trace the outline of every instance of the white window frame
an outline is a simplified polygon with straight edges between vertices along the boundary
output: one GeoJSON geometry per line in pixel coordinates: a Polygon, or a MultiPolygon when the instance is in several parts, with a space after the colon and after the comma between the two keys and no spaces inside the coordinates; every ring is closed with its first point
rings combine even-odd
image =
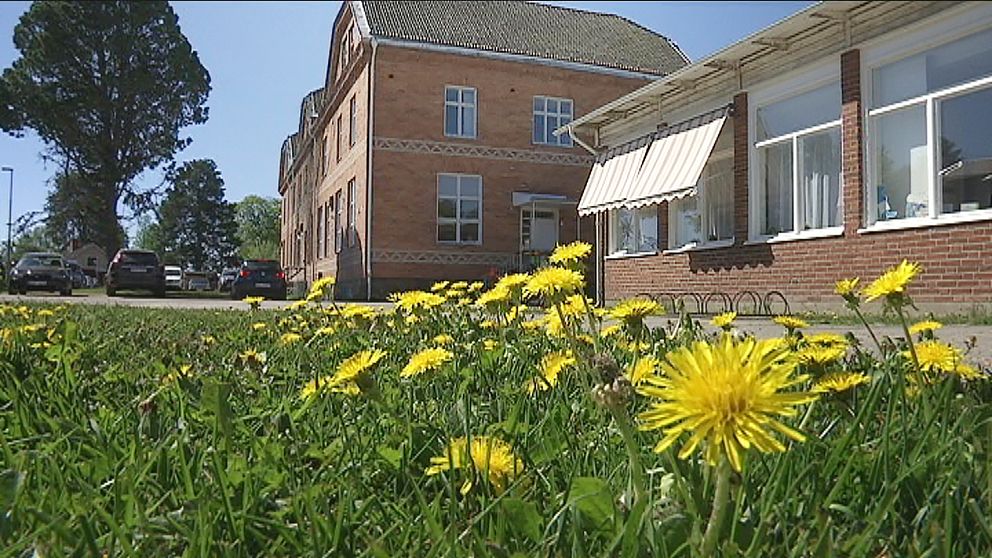
{"type": "Polygon", "coordinates": [[[317,229],[316,233],[317,239],[316,254],[318,259],[323,257],[324,253],[324,249],[323,240],[324,236],[323,234],[324,210],[323,206],[317,206],[317,217],[316,222],[317,229]]]}
{"type": "MultiPolygon", "coordinates": [[[[726,239],[710,240],[704,239],[698,242],[689,243],[679,246],[674,244],[677,230],[677,224],[675,219],[677,215],[676,200],[668,202],[667,222],[668,238],[668,248],[665,252],[674,252],[708,248],[723,247],[733,245],[735,241],[734,235],[726,239]]],[[[701,229],[704,235],[709,229],[709,216],[708,205],[710,201],[709,190],[707,183],[697,184],[695,197],[697,198],[697,209],[701,214],[701,229]]],[[[708,159],[703,171],[713,163],[723,163],[729,160],[731,164],[730,172],[731,190],[731,205],[734,201],[733,165],[733,146],[728,148],[713,152],[708,159]]],[[[704,173],[701,179],[706,178],[704,173]]]]}
{"type": "Polygon", "coordinates": [[[475,139],[478,135],[478,110],[479,98],[476,88],[467,86],[446,85],[444,93],[443,128],[445,137],[452,137],[470,139],[475,139]],[[456,107],[457,120],[455,128],[457,133],[448,133],[448,107],[456,107]],[[469,109],[471,109],[473,127],[474,133],[470,135],[464,133],[465,129],[465,112],[469,109]],[[463,100],[465,91],[472,91],[474,98],[474,102],[467,102],[463,100]],[[448,91],[457,91],[457,101],[448,101],[448,91]]]}
{"type": "Polygon", "coordinates": [[[334,223],[335,229],[335,253],[340,253],[343,246],[343,224],[342,213],[343,209],[342,198],[342,191],[339,189],[335,194],[335,203],[334,201],[335,211],[334,223]]]}
{"type": "Polygon", "coordinates": [[[456,173],[438,173],[436,177],[435,218],[435,239],[438,244],[447,245],[481,245],[483,240],[484,190],[483,179],[481,175],[456,173]],[[461,200],[474,200],[478,202],[479,211],[477,219],[464,219],[461,215],[461,200]],[[469,196],[463,196],[461,192],[461,181],[468,178],[478,179],[479,187],[479,197],[469,196]],[[442,218],[438,211],[438,202],[442,199],[454,199],[456,212],[454,218],[442,218]],[[456,197],[441,196],[440,184],[442,177],[451,177],[456,179],[456,197]],[[478,239],[473,241],[461,241],[461,224],[478,224],[478,239]],[[442,224],[454,224],[456,232],[454,241],[439,239],[438,226],[442,224]]]}
{"type": "MultiPolygon", "coordinates": [[[[804,229],[804,206],[799,174],[799,138],[836,128],[841,132],[842,114],[843,108],[842,103],[836,120],[831,121],[760,141],[757,140],[757,113],[759,109],[818,89],[835,82],[840,91],[840,76],[839,57],[835,56],[812,64],[778,79],[760,85],[754,88],[748,103],[748,158],[749,162],[748,197],[748,244],[786,241],[839,236],[843,234],[843,206],[840,211],[841,225],[815,229],[804,229]],[[760,230],[760,186],[763,181],[759,149],[787,142],[791,143],[792,148],[793,228],[775,235],[763,234],[760,230]]],[[[844,189],[843,134],[841,136],[841,165],[839,194],[842,204],[844,189]]]]}
{"type": "Polygon", "coordinates": [[[570,122],[574,119],[575,109],[575,104],[573,99],[556,97],[541,95],[535,95],[532,100],[532,111],[533,109],[531,124],[532,128],[531,140],[533,145],[544,145],[562,147],[573,147],[573,140],[570,134],[565,133],[556,137],[551,132],[562,125],[559,124],[550,129],[548,123],[549,118],[554,118],[556,123],[560,123],[561,116],[567,116],[570,122]],[[533,123],[533,116],[541,117],[544,121],[545,131],[545,137],[539,141],[535,138],[536,130],[533,123]],[[559,110],[555,112],[551,112],[547,111],[547,100],[558,101],[559,110]],[[562,101],[568,101],[570,108],[570,112],[566,115],[560,111],[562,101]],[[544,110],[533,110],[534,101],[543,100],[545,108],[544,110]],[[554,141],[548,140],[549,136],[554,141]]]}
{"type": "Polygon", "coordinates": [[[624,208],[608,210],[608,252],[607,259],[616,259],[628,257],[637,257],[657,254],[659,250],[658,243],[660,239],[660,229],[658,205],[650,205],[633,209],[624,208]],[[653,212],[655,220],[656,231],[655,233],[656,243],[653,250],[638,250],[631,252],[619,247],[617,229],[620,211],[632,211],[636,222],[635,233],[635,244],[640,247],[641,221],[644,217],[641,213],[653,212]]]}
{"type": "Polygon", "coordinates": [[[898,35],[882,37],[867,44],[864,49],[861,69],[862,99],[865,134],[864,156],[865,160],[864,195],[865,207],[864,226],[858,233],[868,233],[992,220],[992,208],[951,213],[942,213],[942,193],[939,177],[939,163],[940,153],[937,149],[940,135],[939,104],[943,101],[992,87],[992,76],[980,78],[877,108],[872,108],[873,90],[872,72],[879,68],[992,28],[992,5],[985,4],[977,6],[962,6],[925,21],[898,35]],[[878,143],[876,117],[919,106],[924,106],[926,135],[928,210],[927,216],[878,221],[876,191],[877,161],[874,155],[874,146],[878,143]]]}
{"type": "Polygon", "coordinates": [[[350,101],[349,108],[350,113],[349,132],[349,147],[353,147],[357,141],[358,130],[357,109],[357,96],[353,95],[350,101]]]}
{"type": "Polygon", "coordinates": [[[357,183],[356,178],[351,178],[348,183],[348,245],[353,247],[357,239],[357,183]]]}

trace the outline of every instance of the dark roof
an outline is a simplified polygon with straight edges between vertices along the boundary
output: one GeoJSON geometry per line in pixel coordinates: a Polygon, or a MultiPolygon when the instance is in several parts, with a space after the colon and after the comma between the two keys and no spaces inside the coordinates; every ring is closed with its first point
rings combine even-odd
{"type": "Polygon", "coordinates": [[[514,0],[436,1],[366,0],[362,3],[372,35],[385,38],[531,56],[659,75],[668,74],[686,65],[688,60],[678,47],[667,38],[619,16],[514,0]]]}

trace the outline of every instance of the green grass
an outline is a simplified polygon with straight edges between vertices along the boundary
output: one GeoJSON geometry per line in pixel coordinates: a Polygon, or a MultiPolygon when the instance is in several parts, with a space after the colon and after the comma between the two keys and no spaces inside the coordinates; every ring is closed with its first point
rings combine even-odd
{"type": "MultiPolygon", "coordinates": [[[[955,313],[926,313],[926,317],[948,325],[954,324],[959,325],[992,325],[992,307],[984,306],[975,306],[967,311],[955,313]]],[[[797,314],[812,323],[859,326],[861,323],[853,313],[845,310],[836,313],[826,312],[808,312],[797,314]]],[[[892,313],[874,312],[865,315],[865,319],[872,324],[900,325],[898,316],[892,313]]],[[[924,312],[918,313],[923,316],[924,312]]],[[[925,307],[920,309],[926,311],[925,307]]]]}
{"type": "MultiPolygon", "coordinates": [[[[589,398],[590,387],[598,381],[585,361],[546,392],[530,396],[520,387],[535,374],[541,355],[568,347],[567,340],[517,328],[483,328],[477,314],[453,306],[429,313],[411,327],[396,313],[348,324],[318,309],[293,312],[142,309],[72,305],[50,317],[26,316],[7,310],[0,321],[10,334],[0,353],[0,547],[3,555],[218,556],[690,556],[698,546],[710,512],[714,478],[706,462],[650,452],[660,436],[655,432],[633,432],[647,495],[643,511],[630,508],[633,491],[630,463],[616,422],[589,398]],[[459,490],[470,477],[463,470],[427,477],[423,471],[451,438],[487,434],[508,441],[525,464],[523,473],[501,494],[479,477],[464,496],[459,490]],[[305,402],[298,391],[314,377],[333,373],[342,359],[372,346],[388,353],[372,375],[375,397],[326,394],[305,402]],[[441,332],[453,336],[454,361],[436,373],[400,381],[398,374],[410,356],[441,332]],[[266,364],[253,367],[238,356],[248,348],[266,352],[266,364]],[[283,346],[278,335],[294,329],[304,336],[301,342],[283,346]],[[190,365],[190,376],[165,381],[183,365],[190,365]],[[34,333],[19,329],[34,322],[46,324],[34,333]],[[483,348],[485,339],[497,341],[494,351],[483,348]],[[316,334],[326,324],[336,332],[316,334]]],[[[949,376],[911,397],[905,396],[907,360],[896,353],[880,359],[853,351],[842,366],[871,374],[872,382],[847,397],[826,397],[809,407],[805,441],[777,454],[748,453],[744,473],[732,478],[729,519],[722,525],[721,554],[732,556],[992,556],[992,392],[987,381],[963,383],[949,376]]],[[[680,329],[650,331],[651,351],[659,356],[704,334],[684,320],[680,329]]],[[[626,367],[634,357],[612,340],[600,349],[626,367]]],[[[647,404],[636,396],[622,410],[632,416],[647,404]]],[[[795,428],[802,416],[786,420],[795,428]]]]}

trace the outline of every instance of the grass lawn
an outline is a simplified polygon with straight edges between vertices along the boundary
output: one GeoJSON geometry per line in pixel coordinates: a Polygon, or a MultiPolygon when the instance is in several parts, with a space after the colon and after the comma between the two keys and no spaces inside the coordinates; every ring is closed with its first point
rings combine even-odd
{"type": "Polygon", "coordinates": [[[651,305],[625,305],[613,311],[610,328],[577,297],[567,297],[569,276],[517,279],[517,285],[482,293],[458,285],[432,293],[407,293],[392,310],[302,303],[286,310],[210,311],[79,305],[0,306],[0,546],[4,555],[253,556],[879,556],[992,556],[992,389],[983,372],[963,367],[953,348],[917,339],[919,369],[908,346],[887,347],[878,358],[837,338],[738,340],[707,333],[686,316],[664,329],[642,326],[651,305]],[[516,307],[522,284],[556,302],[532,320],[516,307]]]}

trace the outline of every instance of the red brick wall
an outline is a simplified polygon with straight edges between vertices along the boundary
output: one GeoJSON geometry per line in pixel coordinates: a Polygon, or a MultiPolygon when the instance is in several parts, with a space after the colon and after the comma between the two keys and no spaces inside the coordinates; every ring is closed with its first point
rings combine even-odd
{"type": "MultiPolygon", "coordinates": [[[[746,245],[748,177],[747,96],[742,92],[735,97],[735,220],[736,244],[729,248],[605,261],[605,298],[615,300],[644,293],[699,293],[722,292],[731,295],[747,290],[765,293],[775,290],[782,292],[792,307],[836,305],[840,300],[833,292],[833,285],[839,279],[857,276],[867,282],[905,258],[922,264],[924,272],[913,288],[914,300],[921,303],[947,303],[958,306],[992,303],[992,221],[862,234],[858,234],[864,211],[864,154],[859,52],[853,49],[841,56],[844,236],[768,244],[746,245]]],[[[667,208],[662,206],[659,226],[663,236],[667,228],[667,208]]]]}

